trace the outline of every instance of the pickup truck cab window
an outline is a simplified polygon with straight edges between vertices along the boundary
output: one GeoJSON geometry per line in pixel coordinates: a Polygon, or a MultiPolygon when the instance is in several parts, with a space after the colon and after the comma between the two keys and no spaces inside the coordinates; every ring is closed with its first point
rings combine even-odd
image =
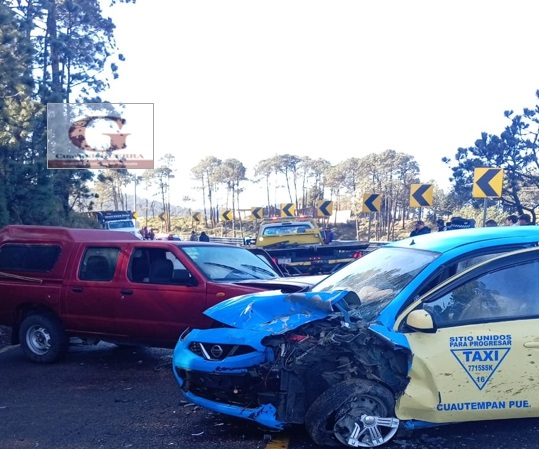
{"type": "Polygon", "coordinates": [[[134,249],[130,260],[128,272],[128,277],[130,281],[138,283],[163,284],[175,284],[182,283],[192,277],[190,273],[177,257],[170,251],[164,248],[156,248],[140,247],[134,249]]]}
{"type": "Polygon", "coordinates": [[[116,266],[120,249],[116,247],[89,247],[84,253],[80,267],[79,273],[79,277],[81,280],[96,281],[111,281],[116,270],[116,266]]]}
{"type": "Polygon", "coordinates": [[[314,229],[306,224],[292,224],[288,225],[282,224],[284,225],[277,225],[273,227],[269,226],[264,229],[262,235],[282,235],[291,234],[304,233],[309,230],[314,229]]]}
{"type": "Polygon", "coordinates": [[[0,270],[32,272],[49,272],[55,265],[58,260],[61,250],[60,246],[52,245],[17,244],[5,244],[0,247],[0,270]]]}

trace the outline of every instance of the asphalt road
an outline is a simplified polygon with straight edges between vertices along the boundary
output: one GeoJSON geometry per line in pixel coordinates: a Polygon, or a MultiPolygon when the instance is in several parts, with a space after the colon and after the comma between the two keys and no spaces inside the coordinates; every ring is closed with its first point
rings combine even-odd
{"type": "Polygon", "coordinates": [[[96,347],[73,347],[66,360],[52,365],[37,365],[25,359],[19,347],[0,349],[0,449],[114,449],[118,448],[155,449],[180,447],[185,448],[203,448],[214,447],[217,440],[219,448],[265,447],[264,432],[255,427],[218,419],[213,414],[181,400],[179,389],[171,370],[171,350],[128,348],[117,348],[111,345],[100,344],[96,347]]]}
{"type": "MultiPolygon", "coordinates": [[[[37,365],[26,360],[19,347],[0,347],[0,449],[163,449],[167,448],[198,449],[218,448],[223,449],[306,449],[315,447],[301,426],[286,432],[269,432],[253,424],[212,413],[183,401],[171,370],[171,349],[118,348],[112,345],[101,344],[94,347],[72,347],[65,362],[49,365],[37,365]]],[[[450,449],[459,448],[482,449],[539,449],[539,419],[528,419],[483,423],[470,423],[415,432],[406,438],[399,436],[386,448],[391,449],[450,449]]]]}

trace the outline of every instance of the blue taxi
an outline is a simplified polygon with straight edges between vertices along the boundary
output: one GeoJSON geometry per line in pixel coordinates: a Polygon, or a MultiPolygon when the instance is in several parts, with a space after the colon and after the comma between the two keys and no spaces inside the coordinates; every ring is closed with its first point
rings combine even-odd
{"type": "Polygon", "coordinates": [[[539,416],[539,391],[536,383],[539,360],[539,226],[480,228],[433,233],[390,243],[346,266],[306,291],[287,294],[264,292],[232,298],[209,309],[204,313],[216,322],[212,329],[187,331],[178,341],[173,357],[173,370],[185,399],[214,411],[253,421],[272,429],[282,429],[294,424],[303,424],[314,441],[321,446],[340,444],[350,447],[376,447],[388,442],[400,428],[410,429],[455,422],[539,416]]]}

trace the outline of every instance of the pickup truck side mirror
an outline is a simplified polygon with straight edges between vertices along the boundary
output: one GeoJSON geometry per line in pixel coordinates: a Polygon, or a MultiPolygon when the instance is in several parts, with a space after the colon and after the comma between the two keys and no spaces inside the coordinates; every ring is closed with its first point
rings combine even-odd
{"type": "Polygon", "coordinates": [[[430,333],[436,332],[436,327],[434,323],[433,319],[429,312],[422,309],[418,309],[412,311],[406,318],[405,322],[408,327],[416,331],[430,333]]]}
{"type": "Polygon", "coordinates": [[[189,273],[189,271],[185,269],[176,269],[178,270],[174,270],[172,277],[172,283],[180,285],[193,286],[197,285],[196,279],[192,277],[191,273],[189,273]]]}

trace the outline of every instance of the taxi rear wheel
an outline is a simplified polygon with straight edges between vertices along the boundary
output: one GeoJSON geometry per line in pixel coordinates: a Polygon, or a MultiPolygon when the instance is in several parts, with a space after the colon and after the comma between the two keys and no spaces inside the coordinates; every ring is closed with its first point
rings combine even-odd
{"type": "Polygon", "coordinates": [[[388,389],[381,385],[371,381],[355,379],[341,382],[331,387],[316,399],[307,411],[305,418],[305,424],[308,432],[316,444],[323,446],[337,446],[341,444],[351,447],[375,447],[386,443],[394,436],[399,427],[399,420],[393,417],[394,405],[394,396],[388,389]]]}

